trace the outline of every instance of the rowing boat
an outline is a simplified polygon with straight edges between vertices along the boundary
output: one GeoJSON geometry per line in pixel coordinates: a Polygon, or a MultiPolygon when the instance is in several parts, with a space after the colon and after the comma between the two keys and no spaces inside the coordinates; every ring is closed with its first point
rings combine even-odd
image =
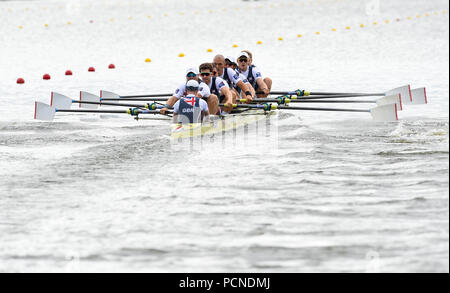
{"type": "MultiPolygon", "coordinates": [[[[176,124],[171,125],[171,138],[186,138],[217,134],[242,127],[269,117],[279,111],[327,111],[338,112],[369,113],[374,121],[385,122],[394,122],[398,120],[397,111],[403,110],[405,104],[415,105],[428,104],[425,88],[419,88],[411,90],[409,84],[386,92],[378,93],[346,93],[324,92],[308,92],[312,97],[304,97],[306,91],[282,92],[286,94],[274,99],[255,99],[249,104],[233,104],[233,113],[223,116],[210,115],[210,121],[204,123],[176,124]],[[375,103],[377,106],[366,109],[323,107],[306,107],[290,106],[288,102],[305,103],[375,103]],[[352,100],[344,101],[335,99],[361,97],[364,96],[383,96],[376,100],[352,100]]],[[[160,103],[167,100],[161,96],[166,96],[170,94],[155,94],[122,96],[108,91],[101,91],[99,96],[82,91],[79,100],[75,100],[61,94],[52,92],[50,105],[35,101],[34,119],[45,121],[52,121],[57,112],[68,113],[128,114],[139,120],[142,115],[161,115],[171,119],[173,111],[169,110],[162,113],[158,110],[165,107],[160,103]],[[99,105],[117,107],[116,109],[107,108],[98,109],[99,105]],[[72,104],[79,104],[79,109],[71,109],[72,104]],[[137,104],[132,101],[146,101],[146,104],[137,104]],[[117,109],[123,107],[129,108],[121,110],[117,109]]],[[[238,102],[247,102],[245,99],[238,102]]]]}
{"type": "Polygon", "coordinates": [[[201,136],[217,134],[240,128],[258,121],[268,118],[276,113],[272,111],[268,112],[260,109],[248,109],[245,111],[233,111],[230,115],[222,116],[210,115],[210,122],[198,123],[176,123],[171,125],[171,137],[176,139],[181,138],[197,137],[201,136]]]}

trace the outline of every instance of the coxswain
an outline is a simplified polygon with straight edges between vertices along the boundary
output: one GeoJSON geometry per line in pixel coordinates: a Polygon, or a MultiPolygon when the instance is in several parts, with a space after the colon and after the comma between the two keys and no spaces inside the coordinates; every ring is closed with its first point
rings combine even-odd
{"type": "Polygon", "coordinates": [[[200,123],[209,120],[209,113],[208,106],[207,102],[198,96],[199,90],[199,83],[195,80],[188,80],[185,86],[186,90],[186,95],[182,97],[174,104],[173,109],[173,123],[200,123]]]}
{"type": "MultiPolygon", "coordinates": [[[[213,64],[217,67],[218,76],[225,80],[230,85],[234,85],[240,89],[244,93],[248,103],[253,100],[254,94],[252,94],[251,87],[249,84],[245,84],[241,78],[238,72],[233,69],[229,67],[225,67],[225,59],[223,55],[216,55],[213,60],[213,64]]],[[[232,90],[236,100],[239,95],[238,90],[237,92],[234,88],[232,90]]]]}
{"type": "Polygon", "coordinates": [[[230,113],[232,109],[232,105],[236,103],[236,99],[233,95],[229,86],[227,82],[221,78],[213,75],[213,71],[214,67],[211,63],[204,63],[199,66],[199,68],[201,79],[210,89],[211,95],[208,99],[213,98],[218,98],[220,104],[224,104],[223,111],[230,113]]]}
{"type": "Polygon", "coordinates": [[[267,97],[270,92],[272,84],[272,80],[269,78],[263,78],[261,73],[257,67],[252,64],[251,53],[249,55],[248,51],[242,51],[237,58],[238,65],[238,69],[236,71],[244,75],[256,92],[262,92],[256,95],[259,97],[267,97]]]}

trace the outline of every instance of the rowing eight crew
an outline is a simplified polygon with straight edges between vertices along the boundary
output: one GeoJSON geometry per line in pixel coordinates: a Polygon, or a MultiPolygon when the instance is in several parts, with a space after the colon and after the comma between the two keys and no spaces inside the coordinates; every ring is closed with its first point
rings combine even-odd
{"type": "MultiPolygon", "coordinates": [[[[199,103],[187,95],[194,95],[205,102],[208,113],[225,115],[231,112],[233,103],[234,105],[239,97],[245,98],[248,104],[256,97],[267,97],[270,91],[272,84],[271,79],[267,77],[263,79],[259,70],[256,66],[252,64],[252,54],[248,51],[242,51],[238,57],[238,64],[235,63],[232,57],[225,57],[221,55],[216,55],[213,60],[213,63],[204,63],[199,66],[199,71],[194,68],[188,68],[186,71],[186,82],[181,85],[176,89],[174,94],[167,100],[165,106],[160,111],[163,115],[171,107],[181,103],[184,107],[190,104],[192,108],[198,107],[199,103]],[[194,91],[195,86],[192,82],[189,92],[186,85],[191,81],[196,81],[198,85],[198,89],[194,91]],[[219,107],[219,103],[224,105],[221,110],[219,107]],[[257,89],[260,92],[256,93],[257,89]]],[[[203,115],[193,115],[189,114],[189,121],[195,121],[189,123],[196,123],[202,121],[203,115]]],[[[183,113],[177,110],[173,113],[183,115],[188,112],[183,113]]],[[[202,107],[201,113],[205,112],[202,107]]]]}

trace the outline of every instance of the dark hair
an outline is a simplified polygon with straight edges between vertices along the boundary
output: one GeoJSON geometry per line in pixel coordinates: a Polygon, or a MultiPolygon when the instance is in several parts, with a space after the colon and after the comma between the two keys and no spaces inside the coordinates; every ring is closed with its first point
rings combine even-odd
{"type": "Polygon", "coordinates": [[[203,70],[207,70],[209,69],[212,73],[213,71],[213,65],[210,63],[204,63],[199,66],[199,71],[202,72],[203,70]]]}

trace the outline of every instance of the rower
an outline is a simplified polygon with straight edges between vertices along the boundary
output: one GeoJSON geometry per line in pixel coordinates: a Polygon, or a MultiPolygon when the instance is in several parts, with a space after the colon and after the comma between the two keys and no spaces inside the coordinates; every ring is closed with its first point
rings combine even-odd
{"type": "MultiPolygon", "coordinates": [[[[254,94],[252,94],[252,90],[250,85],[244,83],[240,76],[238,72],[237,72],[231,68],[225,68],[225,59],[223,55],[216,55],[213,60],[214,65],[217,66],[218,76],[225,80],[230,85],[236,85],[243,93],[244,91],[247,101],[248,102],[252,102],[254,94]]],[[[240,95],[233,87],[232,92],[236,99],[240,95]]]]}
{"type": "MultiPolygon", "coordinates": [[[[227,56],[225,59],[225,68],[231,68],[236,71],[237,67],[237,66],[236,62],[234,58],[230,56],[227,56]]],[[[254,89],[248,81],[243,74],[239,73],[239,75],[243,82],[247,85],[250,90],[250,91],[252,94],[252,96],[256,96],[254,89]]],[[[244,98],[245,100],[245,95],[237,85],[233,84],[233,88],[240,94],[241,98],[244,98]]]]}
{"type": "Polygon", "coordinates": [[[221,78],[213,75],[213,65],[210,63],[202,63],[199,67],[201,78],[204,83],[207,84],[210,89],[211,95],[208,99],[213,98],[217,98],[221,104],[224,104],[223,111],[230,113],[232,109],[232,105],[236,103],[236,99],[233,96],[230,88],[227,82],[221,78]]]}
{"type": "Polygon", "coordinates": [[[237,69],[237,64],[235,58],[231,56],[227,56],[226,58],[225,56],[225,67],[227,67],[231,68],[235,70],[237,69]]]}
{"type": "Polygon", "coordinates": [[[242,51],[239,55],[237,59],[238,63],[238,67],[237,72],[242,73],[247,79],[254,89],[256,91],[260,90],[264,93],[256,95],[259,97],[267,97],[270,91],[272,84],[272,80],[269,78],[262,78],[262,74],[256,66],[252,64],[251,53],[249,55],[248,51],[242,51]]]}
{"type": "MultiPolygon", "coordinates": [[[[215,98],[207,99],[210,95],[210,91],[208,86],[204,82],[199,81],[198,72],[196,68],[191,67],[186,70],[186,81],[192,80],[196,80],[199,84],[199,88],[197,96],[204,99],[208,102],[209,109],[215,113],[218,111],[218,99],[213,99],[215,98]]],[[[183,83],[177,88],[172,96],[167,100],[164,108],[160,109],[160,113],[163,114],[171,107],[174,105],[177,100],[186,95],[186,83],[183,83]]]]}
{"type": "Polygon", "coordinates": [[[186,84],[186,96],[181,98],[174,104],[173,111],[173,123],[200,123],[209,120],[209,112],[207,102],[198,96],[199,90],[199,83],[195,80],[189,80],[186,84]]]}

